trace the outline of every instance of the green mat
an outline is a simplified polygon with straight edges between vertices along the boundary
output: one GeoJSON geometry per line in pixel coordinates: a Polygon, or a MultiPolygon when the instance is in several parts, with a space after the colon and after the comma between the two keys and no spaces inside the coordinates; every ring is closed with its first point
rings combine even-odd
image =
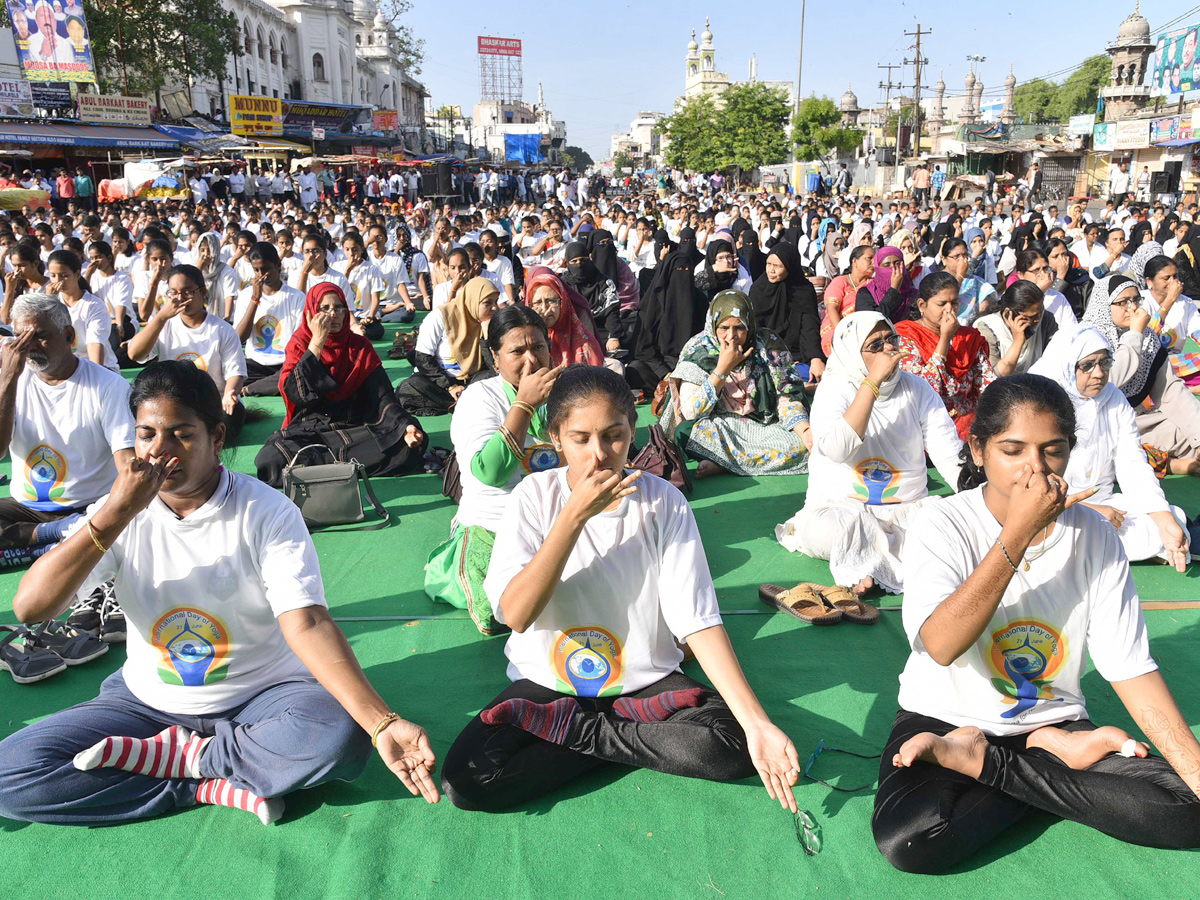
{"type": "MultiPolygon", "coordinates": [[[[179,895],[192,900],[235,897],[755,897],[959,897],[1008,884],[1010,891],[1047,872],[1089,898],[1200,896],[1200,865],[1192,854],[1133,848],[1074,824],[1035,816],[954,873],[934,878],[898,874],[877,854],[869,831],[872,793],[839,794],[807,781],[797,789],[798,801],[821,821],[825,852],[805,858],[789,815],[768,799],[758,781],[714,784],[613,767],[518,812],[496,815],[469,813],[412,799],[376,759],[362,778],[291,796],[282,823],[265,829],[251,816],[227,809],[199,808],[156,820],[103,829],[58,828],[0,821],[0,846],[14,896],[94,898],[179,895]]],[[[870,753],[879,751],[896,710],[897,677],[908,654],[898,612],[886,612],[876,627],[813,628],[767,611],[756,599],[759,582],[829,581],[828,565],[782,551],[772,529],[802,505],[805,477],[745,479],[723,476],[700,482],[692,498],[729,631],[752,684],[775,721],[793,736],[803,761],[821,739],[834,746],[870,753]]],[[[448,533],[454,508],[442,498],[437,476],[376,480],[376,490],[399,523],[376,533],[315,535],[329,601],[372,681],[393,707],[427,727],[440,758],[470,717],[506,685],[502,640],[479,637],[465,613],[429,602],[422,590],[425,555],[448,533]]],[[[18,687],[0,673],[0,737],[95,693],[101,680],[124,660],[117,646],[105,658],[39,685],[18,687]]],[[[1200,609],[1148,612],[1152,648],[1190,721],[1200,717],[1200,696],[1185,688],[1200,666],[1200,609]]],[[[1134,576],[1145,599],[1200,598],[1192,579],[1159,566],[1138,565],[1134,576]]],[[[878,763],[827,754],[817,763],[820,778],[850,786],[874,781],[878,763]]],[[[248,426],[230,467],[251,472],[256,449],[281,420],[282,402],[256,400],[273,418],[248,426]]],[[[1083,681],[1095,720],[1135,729],[1111,690],[1093,670],[1083,681]]],[[[1200,511],[1200,483],[1173,477],[1165,482],[1170,498],[1190,513],[1200,511]]],[[[12,621],[11,599],[21,572],[0,572],[0,621],[12,621]]],[[[422,421],[434,444],[449,446],[448,417],[422,421]]],[[[408,373],[408,365],[385,362],[394,379],[408,373]]]]}

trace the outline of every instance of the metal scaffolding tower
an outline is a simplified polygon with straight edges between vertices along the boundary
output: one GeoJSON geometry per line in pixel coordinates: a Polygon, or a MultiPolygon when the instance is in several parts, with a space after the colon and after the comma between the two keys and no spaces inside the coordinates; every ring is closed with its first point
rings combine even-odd
{"type": "Polygon", "coordinates": [[[510,53],[482,52],[478,53],[479,67],[479,89],[481,102],[496,101],[507,104],[518,103],[523,100],[523,62],[519,50],[514,54],[510,53]]]}

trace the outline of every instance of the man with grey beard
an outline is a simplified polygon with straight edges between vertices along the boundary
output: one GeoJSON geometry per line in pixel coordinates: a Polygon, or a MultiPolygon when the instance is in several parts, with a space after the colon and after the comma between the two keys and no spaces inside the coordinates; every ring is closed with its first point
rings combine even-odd
{"type": "Polygon", "coordinates": [[[76,336],[68,309],[56,296],[42,293],[26,293],[14,302],[11,315],[15,337],[6,339],[0,350],[0,457],[7,451],[12,459],[11,499],[0,499],[0,565],[18,563],[61,540],[87,507],[110,492],[118,470],[134,455],[135,427],[129,408],[129,385],[120,375],[76,355],[71,348],[76,336]]]}

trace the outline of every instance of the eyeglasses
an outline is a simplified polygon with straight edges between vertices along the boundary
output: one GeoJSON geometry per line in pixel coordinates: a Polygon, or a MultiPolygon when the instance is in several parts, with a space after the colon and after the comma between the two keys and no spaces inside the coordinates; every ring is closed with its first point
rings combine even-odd
{"type": "Polygon", "coordinates": [[[968,254],[965,252],[957,252],[955,253],[944,257],[944,260],[962,260],[967,258],[968,254]]]}
{"type": "Polygon", "coordinates": [[[820,853],[823,847],[823,837],[821,827],[812,814],[805,810],[799,809],[794,817],[797,839],[801,844],[807,856],[814,856],[820,853]]]}
{"type": "Polygon", "coordinates": [[[891,333],[875,340],[866,345],[863,349],[868,352],[877,353],[884,351],[885,344],[897,348],[901,347],[901,337],[896,333],[891,333]]]}
{"type": "Polygon", "coordinates": [[[1086,374],[1091,373],[1096,366],[1099,366],[1103,372],[1107,373],[1111,370],[1114,364],[1114,359],[1110,356],[1106,356],[1101,358],[1087,360],[1077,363],[1075,368],[1079,372],[1086,374]]]}
{"type": "Polygon", "coordinates": [[[540,299],[530,301],[528,305],[535,310],[551,309],[561,306],[561,298],[556,297],[551,299],[540,299]]]}
{"type": "Polygon", "coordinates": [[[1140,299],[1135,297],[1124,300],[1111,301],[1109,306],[1121,307],[1129,311],[1131,311],[1139,307],[1140,303],[1140,299]]]}
{"type": "Polygon", "coordinates": [[[1024,274],[1035,276],[1041,275],[1050,272],[1050,268],[1044,265],[1037,267],[1028,269],[1024,274]]]}
{"type": "Polygon", "coordinates": [[[188,288],[181,290],[168,290],[167,297],[173,300],[204,296],[203,292],[196,288],[188,288]]]}
{"type": "Polygon", "coordinates": [[[716,254],[715,261],[720,262],[731,264],[733,263],[734,259],[732,254],[726,253],[716,254]]]}
{"type": "Polygon", "coordinates": [[[867,755],[832,747],[827,747],[822,739],[808,759],[804,769],[804,776],[813,781],[833,790],[850,793],[868,789],[873,786],[873,783],[857,787],[847,788],[830,784],[812,775],[810,771],[821,753],[826,750],[862,759],[878,759],[881,754],[867,755]]]}

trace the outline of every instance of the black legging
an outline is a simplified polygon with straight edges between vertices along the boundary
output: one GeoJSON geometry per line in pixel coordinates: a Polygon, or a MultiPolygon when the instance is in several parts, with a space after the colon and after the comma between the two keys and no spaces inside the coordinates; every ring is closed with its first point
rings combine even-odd
{"type": "MultiPolygon", "coordinates": [[[[744,732],[719,694],[677,671],[650,686],[627,696],[643,699],[665,692],[699,687],[703,689],[698,707],[682,709],[663,722],[644,724],[620,717],[610,712],[617,697],[602,699],[577,698],[583,710],[572,723],[563,746],[545,741],[515,726],[488,726],[477,715],[464,729],[446,755],[443,771],[443,790],[457,808],[492,811],[511,807],[552,791],[594,769],[611,763],[650,769],[676,775],[720,781],[737,780],[755,773],[747,748],[744,732]]],[[[545,704],[566,696],[524,679],[512,684],[489,704],[487,709],[511,698],[522,698],[545,704]]]]}
{"type": "Polygon", "coordinates": [[[247,376],[243,388],[243,394],[250,396],[280,396],[279,380],[283,365],[269,366],[261,364],[251,358],[247,358],[247,376]]]}
{"type": "MultiPolygon", "coordinates": [[[[1164,848],[1190,849],[1200,847],[1200,800],[1162,757],[1132,758],[1112,754],[1085,770],[1074,770],[1046,750],[1025,747],[1027,735],[988,738],[983,769],[978,780],[923,761],[908,768],[895,768],[891,761],[904,742],[924,731],[942,735],[956,727],[940,720],[900,710],[883,754],[872,822],[873,835],[882,854],[899,870],[928,875],[946,870],[973,855],[1033,809],[1081,823],[1127,843],[1164,848]]],[[[1089,720],[1058,724],[1065,731],[1084,731],[1096,728],[1089,720]]]]}

